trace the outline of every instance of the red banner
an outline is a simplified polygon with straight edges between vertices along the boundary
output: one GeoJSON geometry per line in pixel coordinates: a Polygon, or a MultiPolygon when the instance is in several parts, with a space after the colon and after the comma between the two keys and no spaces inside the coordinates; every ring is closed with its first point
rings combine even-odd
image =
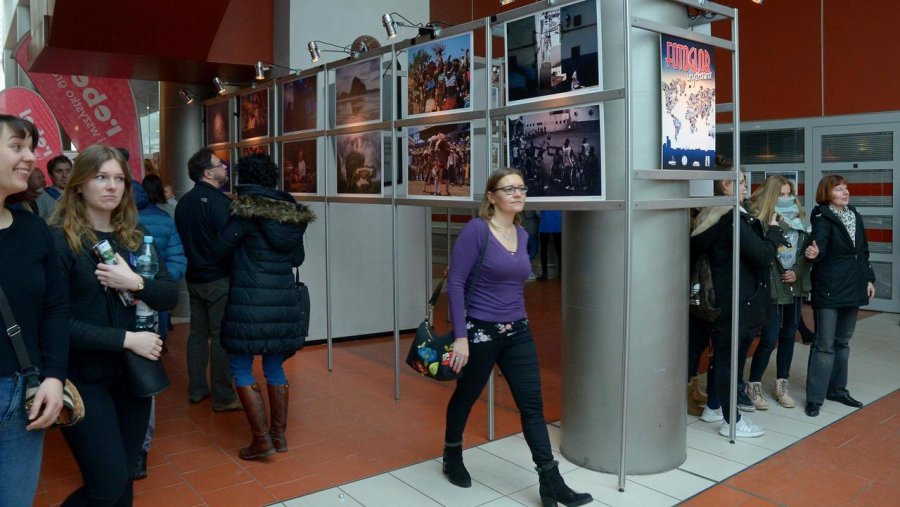
{"type": "Polygon", "coordinates": [[[31,35],[27,35],[20,40],[15,53],[16,60],[26,73],[57,119],[79,150],[98,143],[127,149],[131,155],[129,164],[134,176],[140,180],[142,173],[141,165],[143,156],[139,122],[133,95],[128,80],[124,79],[55,74],[33,73],[26,70],[28,43],[31,35]]]}
{"type": "Polygon", "coordinates": [[[36,167],[46,173],[46,163],[51,159],[63,153],[61,138],[57,121],[46,102],[37,94],[31,90],[19,86],[0,90],[0,110],[6,114],[17,116],[31,121],[36,127],[40,135],[40,139],[34,152],[36,159],[36,167]]]}

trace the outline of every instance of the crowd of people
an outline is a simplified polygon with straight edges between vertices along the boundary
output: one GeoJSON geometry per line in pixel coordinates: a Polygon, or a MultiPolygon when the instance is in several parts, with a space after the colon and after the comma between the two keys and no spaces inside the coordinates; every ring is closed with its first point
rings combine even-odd
{"type": "MultiPolygon", "coordinates": [[[[811,346],[806,378],[805,415],[816,418],[825,399],[856,408],[864,406],[847,390],[849,347],[859,307],[867,305],[875,295],[875,275],[869,260],[869,251],[861,215],[849,203],[848,181],[840,175],[830,174],[819,181],[815,197],[817,205],[807,217],[794,182],[779,175],[769,176],[740,207],[740,252],[734,253],[732,239],[733,215],[731,206],[705,208],[695,217],[691,234],[691,266],[703,255],[707,256],[719,315],[711,323],[692,314],[689,321],[689,410],[706,422],[723,421],[719,433],[730,437],[731,323],[735,316],[738,320],[737,419],[735,425],[735,437],[759,437],[765,429],[740,413],[769,409],[768,393],[781,407],[795,408],[789,380],[797,331],[803,325],[802,306],[809,297],[814,310],[814,336],[802,340],[811,346]],[[708,345],[711,351],[706,394],[699,391],[697,377],[701,356],[708,345]],[[770,386],[763,386],[762,377],[777,346],[775,382],[770,386]],[[742,371],[755,338],[759,338],[746,382],[742,371]],[[738,283],[739,315],[731,315],[732,283],[738,283]],[[732,259],[738,255],[739,279],[732,279],[732,259]]],[[[729,196],[746,196],[746,175],[741,171],[737,190],[732,180],[715,181],[715,194],[729,196]]],[[[718,167],[728,165],[719,160],[718,167]]]]}
{"type": "Polygon", "coordinates": [[[521,170],[530,189],[535,190],[535,195],[561,195],[568,194],[577,195],[585,193],[598,193],[600,188],[600,163],[596,148],[584,136],[577,148],[567,136],[560,144],[554,145],[552,136],[539,133],[531,136],[519,135],[510,141],[512,166],[521,170]]]}
{"type": "Polygon", "coordinates": [[[450,139],[443,133],[439,133],[431,139],[419,145],[410,148],[409,176],[411,180],[425,182],[423,192],[435,195],[451,195],[450,186],[470,186],[470,169],[471,159],[469,138],[450,139]],[[442,185],[445,193],[441,191],[442,185]]]}
{"type": "Polygon", "coordinates": [[[450,110],[469,107],[470,101],[470,57],[468,48],[456,58],[449,54],[445,55],[443,45],[439,44],[433,47],[433,58],[424,50],[418,50],[411,64],[409,83],[408,106],[410,115],[450,110]]]}

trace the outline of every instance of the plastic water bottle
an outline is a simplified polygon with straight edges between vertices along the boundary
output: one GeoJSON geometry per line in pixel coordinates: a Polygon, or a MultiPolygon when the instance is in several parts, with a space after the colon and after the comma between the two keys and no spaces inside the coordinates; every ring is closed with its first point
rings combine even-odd
{"type": "MultiPolygon", "coordinates": [[[[153,244],[153,236],[146,235],[136,258],[136,272],[146,280],[150,280],[154,279],[159,269],[159,256],[153,244]]],[[[145,303],[139,300],[136,306],[135,331],[155,331],[157,323],[158,314],[145,303]]]]}

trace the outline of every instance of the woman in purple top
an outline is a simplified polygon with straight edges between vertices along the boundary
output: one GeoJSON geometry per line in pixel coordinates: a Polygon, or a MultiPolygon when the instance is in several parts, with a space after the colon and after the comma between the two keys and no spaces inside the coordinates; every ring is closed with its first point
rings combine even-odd
{"type": "Polygon", "coordinates": [[[520,171],[512,169],[502,169],[491,173],[477,217],[463,228],[453,248],[448,278],[448,291],[451,317],[456,337],[450,361],[454,371],[462,373],[447,407],[443,469],[450,482],[461,487],[471,487],[471,478],[463,463],[462,454],[463,432],[471,409],[484,387],[495,365],[499,366],[510,387],[519,410],[524,434],[540,477],[540,494],[543,505],[556,505],[556,501],[568,506],[579,506],[593,501],[591,495],[575,492],[566,486],[552,453],[543,411],[537,353],[526,315],[524,299],[524,284],[531,270],[527,249],[528,234],[520,225],[527,189],[520,171]],[[487,243],[483,261],[469,304],[465,306],[466,289],[471,282],[485,239],[487,243]]]}

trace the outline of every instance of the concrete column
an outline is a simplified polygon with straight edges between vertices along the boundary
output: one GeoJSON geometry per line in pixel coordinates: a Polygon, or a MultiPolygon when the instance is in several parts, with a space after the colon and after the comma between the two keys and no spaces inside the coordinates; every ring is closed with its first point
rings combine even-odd
{"type": "MultiPolygon", "coordinates": [[[[615,473],[620,467],[623,412],[623,356],[625,213],[621,211],[574,211],[563,214],[563,324],[564,332],[563,369],[563,401],[561,451],[567,459],[593,470],[615,473]]],[[[633,268],[631,288],[630,344],[627,406],[626,473],[639,474],[662,472],[679,466],[686,458],[687,289],[689,254],[689,224],[687,210],[633,212],[633,268]]],[[[634,29],[631,37],[633,108],[631,128],[635,169],[660,168],[660,116],[659,35],[634,29]]],[[[626,177],[625,101],[605,103],[605,170],[609,199],[625,199],[626,177]]],[[[624,86],[623,16],[620,2],[601,2],[604,85],[606,89],[624,86]]],[[[632,0],[632,15],[676,25],[686,25],[684,6],[655,0],[632,0]]],[[[688,183],[634,180],[633,195],[635,200],[688,197],[688,183]]]]}
{"type": "Polygon", "coordinates": [[[199,97],[212,96],[212,92],[203,91],[196,85],[161,82],[159,102],[160,106],[160,174],[165,182],[170,183],[178,196],[193,188],[193,183],[188,176],[187,163],[191,155],[203,146],[203,108],[199,97]],[[184,87],[191,88],[197,97],[192,104],[186,104],[177,92],[184,87]]]}

